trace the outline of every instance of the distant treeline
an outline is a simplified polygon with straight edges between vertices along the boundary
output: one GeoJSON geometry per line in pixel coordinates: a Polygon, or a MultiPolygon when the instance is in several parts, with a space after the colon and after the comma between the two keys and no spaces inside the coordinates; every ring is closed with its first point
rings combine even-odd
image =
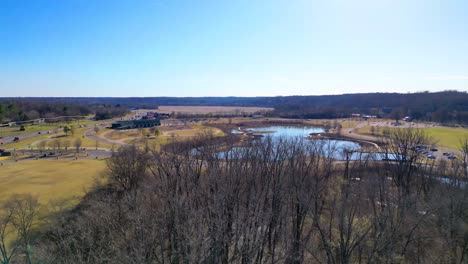
{"type": "MultiPolygon", "coordinates": [[[[290,118],[336,118],[349,117],[353,113],[365,114],[388,118],[397,119],[408,116],[418,120],[431,121],[445,123],[453,123],[468,124],[468,92],[444,91],[434,93],[424,92],[403,94],[399,93],[377,93],[355,94],[312,96],[247,97],[131,97],[127,98],[109,97],[41,98],[5,99],[9,100],[24,101],[28,104],[35,102],[46,102],[51,105],[58,106],[54,113],[63,113],[63,107],[68,105],[67,112],[85,112],[85,108],[90,112],[98,112],[101,118],[112,116],[115,109],[140,108],[154,109],[161,105],[186,106],[190,105],[201,106],[240,106],[272,107],[276,109],[268,115],[290,118]],[[98,111],[100,106],[101,110],[108,109],[114,109],[111,111],[105,110],[103,115],[98,111]]],[[[23,114],[30,118],[25,110],[23,114]]],[[[0,103],[6,101],[0,98],[0,103]]],[[[39,111],[33,107],[32,110],[39,111]]],[[[9,117],[14,119],[14,115],[9,117]]]]}
{"type": "Polygon", "coordinates": [[[467,92],[448,91],[443,92],[433,93],[428,92],[407,94],[389,93],[352,94],[340,95],[316,96],[302,96],[276,97],[277,101],[274,106],[275,110],[272,114],[284,117],[297,118],[336,118],[347,117],[354,113],[364,114],[395,119],[400,119],[406,116],[412,117],[413,119],[446,123],[459,123],[468,124],[468,96],[467,92]]]}
{"type": "Polygon", "coordinates": [[[0,122],[21,121],[26,121],[41,118],[50,118],[66,116],[86,116],[94,114],[96,119],[106,119],[126,114],[128,112],[128,108],[109,104],[95,104],[80,102],[51,100],[47,98],[0,98],[0,122]]]}

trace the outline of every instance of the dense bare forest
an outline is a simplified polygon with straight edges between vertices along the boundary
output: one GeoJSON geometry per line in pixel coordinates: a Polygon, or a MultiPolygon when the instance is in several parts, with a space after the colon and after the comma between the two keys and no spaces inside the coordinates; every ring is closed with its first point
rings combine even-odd
{"type": "MultiPolygon", "coordinates": [[[[432,93],[424,92],[403,94],[397,93],[376,93],[312,96],[247,97],[144,97],[118,98],[106,97],[88,98],[84,97],[70,98],[17,98],[17,111],[12,111],[11,106],[4,103],[0,100],[0,120],[4,117],[14,120],[24,120],[51,115],[80,115],[95,112],[98,118],[103,119],[118,115],[122,110],[130,108],[142,108],[153,109],[163,105],[185,106],[189,105],[202,106],[251,106],[272,107],[276,109],[268,115],[290,118],[336,118],[349,117],[353,113],[367,114],[385,118],[400,119],[408,115],[417,120],[438,122],[448,124],[468,124],[468,93],[455,91],[445,91],[432,93]]],[[[2,99],[8,101],[13,99],[2,99]]]]}
{"type": "MultiPolygon", "coordinates": [[[[87,195],[74,210],[49,215],[46,227],[33,234],[26,228],[17,243],[17,257],[41,263],[468,263],[468,210],[467,167],[468,139],[463,144],[464,158],[441,164],[428,163],[412,146],[428,143],[429,139],[420,130],[402,130],[389,136],[383,151],[395,154],[395,161],[350,160],[348,152],[320,140],[307,140],[300,138],[290,140],[269,138],[247,142],[239,146],[235,137],[220,138],[204,135],[190,141],[174,141],[160,150],[141,150],[134,147],[123,148],[108,161],[107,185],[99,187],[87,195]],[[337,153],[343,157],[342,161],[333,160],[337,153]]],[[[35,210],[18,210],[14,208],[31,208],[14,200],[6,203],[7,212],[18,216],[35,210]]],[[[3,226],[21,227],[15,217],[4,218],[3,226]]]]}
{"type": "Polygon", "coordinates": [[[101,104],[97,104],[74,102],[62,102],[45,98],[40,99],[14,98],[0,98],[0,122],[13,121],[25,121],[43,118],[51,118],[67,116],[83,116],[94,115],[96,119],[101,120],[123,115],[128,112],[128,108],[122,107],[119,105],[101,104]]]}

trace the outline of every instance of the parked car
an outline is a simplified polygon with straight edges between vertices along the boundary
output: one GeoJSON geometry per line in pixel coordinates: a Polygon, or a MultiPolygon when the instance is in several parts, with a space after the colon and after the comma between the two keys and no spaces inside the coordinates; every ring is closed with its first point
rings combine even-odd
{"type": "Polygon", "coordinates": [[[458,158],[452,155],[451,155],[447,157],[449,158],[447,159],[456,159],[458,158]]]}
{"type": "Polygon", "coordinates": [[[439,150],[436,148],[431,148],[430,150],[434,152],[439,150]]]}
{"type": "Polygon", "coordinates": [[[13,142],[18,142],[20,140],[19,137],[14,137],[13,142]]]}
{"type": "Polygon", "coordinates": [[[0,153],[2,153],[6,151],[4,149],[0,149],[0,153]]]}

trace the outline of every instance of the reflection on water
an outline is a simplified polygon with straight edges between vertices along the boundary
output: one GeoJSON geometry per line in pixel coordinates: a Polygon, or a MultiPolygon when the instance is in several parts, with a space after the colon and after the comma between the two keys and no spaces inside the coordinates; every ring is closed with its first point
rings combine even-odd
{"type": "Polygon", "coordinates": [[[244,132],[240,130],[231,130],[231,132],[229,133],[234,134],[243,134],[244,132]]]}
{"type": "MultiPolygon", "coordinates": [[[[325,129],[319,127],[307,126],[287,126],[278,125],[274,126],[268,126],[264,127],[248,128],[247,131],[251,132],[255,135],[261,135],[265,136],[264,141],[268,136],[275,142],[281,139],[289,140],[297,138],[304,138],[313,133],[324,133],[325,129]]],[[[345,151],[353,151],[361,148],[360,144],[352,141],[331,139],[316,139],[317,146],[320,146],[322,154],[325,156],[336,159],[344,159],[345,155],[345,151]]],[[[237,147],[230,150],[220,152],[216,155],[220,158],[226,158],[226,156],[237,155],[249,155],[245,147],[237,147]]],[[[231,133],[236,134],[244,133],[239,130],[232,130],[231,133]]]]}
{"type": "Polygon", "coordinates": [[[384,153],[364,152],[353,152],[350,157],[350,160],[374,160],[378,161],[387,160],[400,160],[404,157],[403,156],[399,154],[389,153],[384,153]]]}
{"type": "Polygon", "coordinates": [[[253,131],[258,132],[255,134],[262,134],[262,131],[268,132],[272,132],[273,133],[268,133],[273,137],[280,137],[287,138],[300,137],[304,137],[309,135],[312,133],[324,133],[325,131],[323,128],[307,126],[266,126],[268,127],[249,128],[248,131],[253,131]]]}
{"type": "Polygon", "coordinates": [[[438,179],[441,183],[447,184],[461,188],[465,189],[467,186],[467,182],[465,181],[454,178],[440,177],[436,179],[438,179]]]}

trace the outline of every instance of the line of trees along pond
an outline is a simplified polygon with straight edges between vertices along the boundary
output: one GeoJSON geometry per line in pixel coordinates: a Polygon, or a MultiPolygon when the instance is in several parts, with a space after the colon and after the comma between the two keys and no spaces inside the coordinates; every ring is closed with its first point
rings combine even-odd
{"type": "MultiPolygon", "coordinates": [[[[378,162],[367,160],[338,162],[331,159],[334,150],[324,152],[323,142],[300,139],[274,141],[270,139],[248,142],[244,148],[234,148],[225,155],[215,155],[219,150],[233,147],[236,141],[234,137],[218,138],[207,135],[190,141],[170,143],[158,151],[146,151],[131,147],[122,148],[108,162],[108,184],[89,193],[75,209],[50,216],[48,224],[34,238],[20,236],[17,255],[21,261],[32,254],[31,261],[41,263],[468,263],[468,200],[466,158],[435,166],[423,163],[419,153],[411,150],[411,146],[427,143],[427,139],[419,130],[398,131],[389,137],[386,151],[401,154],[397,161],[378,162]],[[442,184],[439,177],[455,179],[442,184]]],[[[468,140],[465,140],[465,154],[468,153],[468,140]]]]}

